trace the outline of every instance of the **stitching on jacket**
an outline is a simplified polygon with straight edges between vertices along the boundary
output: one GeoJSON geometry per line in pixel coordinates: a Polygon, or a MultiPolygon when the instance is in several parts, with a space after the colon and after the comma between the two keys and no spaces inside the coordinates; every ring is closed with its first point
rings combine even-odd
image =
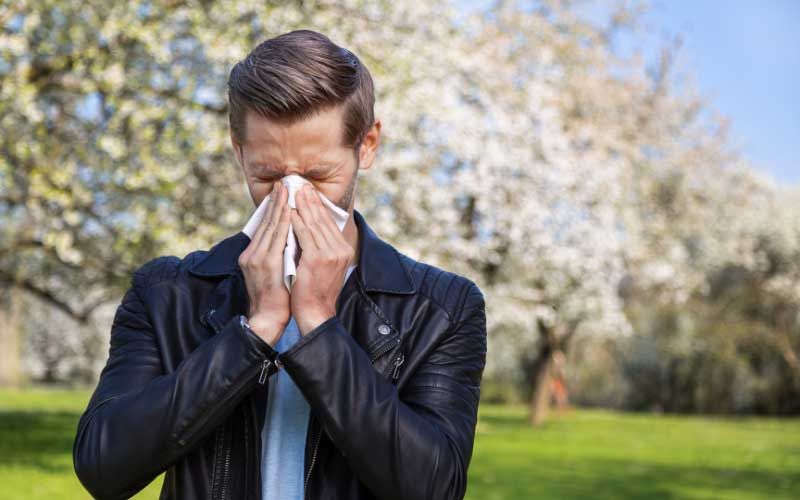
{"type": "Polygon", "coordinates": [[[416,288],[418,293],[427,298],[442,310],[443,310],[451,324],[456,322],[456,318],[462,313],[461,309],[465,300],[465,291],[470,289],[474,286],[477,288],[473,281],[466,277],[453,272],[444,270],[433,265],[411,259],[411,258],[402,254],[405,259],[414,262],[414,270],[418,267],[423,267],[419,272],[423,273],[416,288]],[[442,294],[436,293],[434,286],[442,275],[450,278],[450,282],[442,294]],[[453,286],[458,284],[462,287],[460,288],[458,298],[455,302],[455,307],[451,304],[447,303],[446,298],[448,297],[453,286]],[[436,277],[429,277],[432,273],[436,273],[436,277]],[[433,284],[429,283],[430,279],[434,280],[433,284]]]}
{"type": "Polygon", "coordinates": [[[460,310],[458,325],[459,326],[469,318],[472,313],[480,311],[485,315],[485,298],[479,287],[474,282],[465,287],[465,291],[460,310]],[[475,296],[476,298],[474,307],[470,308],[466,308],[471,296],[475,296]]]}
{"type": "MultiPolygon", "coordinates": [[[[407,387],[403,389],[404,394],[408,394],[432,392],[437,392],[444,393],[451,397],[456,396],[462,396],[463,393],[441,385],[426,385],[416,385],[407,387]]],[[[479,403],[480,399],[479,392],[479,386],[473,385],[467,388],[472,400],[473,401],[467,401],[466,399],[462,398],[466,402],[470,404],[479,403]]]]}
{"type": "Polygon", "coordinates": [[[182,260],[178,257],[173,255],[164,255],[152,259],[144,264],[134,271],[132,282],[134,285],[142,289],[155,286],[164,281],[176,277],[182,260]]]}

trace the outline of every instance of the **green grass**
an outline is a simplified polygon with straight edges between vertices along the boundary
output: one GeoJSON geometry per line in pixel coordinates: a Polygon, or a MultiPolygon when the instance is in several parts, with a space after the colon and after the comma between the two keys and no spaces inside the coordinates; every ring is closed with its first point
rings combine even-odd
{"type": "Polygon", "coordinates": [[[800,420],[753,418],[734,419],[627,414],[601,411],[576,411],[553,418],[540,429],[526,427],[525,408],[480,407],[478,431],[470,474],[468,497],[473,499],[539,498],[578,499],[658,498],[721,499],[800,498],[800,420]]]}
{"type": "MultiPolygon", "coordinates": [[[[800,491],[800,420],[752,418],[733,419],[643,415],[596,411],[575,411],[553,418],[543,427],[536,429],[527,426],[525,408],[484,405],[481,410],[467,496],[470,500],[485,499],[547,498],[567,499],[606,498],[766,499],[797,498],[800,491]]],[[[58,499],[89,498],[72,472],[71,448],[78,420],[91,392],[32,388],[21,391],[1,390],[0,398],[0,498],[29,499],[37,498],[58,499]]],[[[157,499],[161,481],[160,477],[135,498],[157,499]]]]}
{"type": "MultiPolygon", "coordinates": [[[[71,452],[78,421],[88,402],[91,392],[87,390],[62,390],[32,388],[21,390],[0,390],[0,486],[0,499],[81,499],[90,497],[78,480],[74,472],[71,452]]],[[[141,499],[158,499],[162,480],[160,476],[134,498],[141,499]]]]}

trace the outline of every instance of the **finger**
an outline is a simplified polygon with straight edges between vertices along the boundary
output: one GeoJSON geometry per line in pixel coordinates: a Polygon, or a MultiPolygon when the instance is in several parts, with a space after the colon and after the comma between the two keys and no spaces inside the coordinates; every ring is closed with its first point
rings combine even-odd
{"type": "Polygon", "coordinates": [[[308,253],[313,255],[319,251],[319,248],[307,225],[304,223],[302,218],[296,210],[292,208],[291,213],[291,219],[292,225],[300,246],[304,254],[308,253]]]}
{"type": "Polygon", "coordinates": [[[309,197],[311,198],[311,205],[316,208],[317,219],[320,229],[324,234],[327,240],[330,245],[339,245],[346,242],[345,241],[328,208],[323,203],[320,191],[315,190],[309,197]]]}
{"type": "Polygon", "coordinates": [[[281,183],[273,190],[275,194],[271,200],[269,208],[270,212],[264,216],[264,223],[265,229],[259,242],[256,248],[259,253],[266,253],[274,237],[276,225],[278,220],[276,216],[286,203],[286,188],[281,183]]]}
{"type": "Polygon", "coordinates": [[[312,190],[310,188],[306,188],[298,191],[296,199],[296,204],[298,208],[297,212],[302,220],[303,223],[314,241],[317,248],[322,249],[328,247],[328,244],[326,239],[317,226],[312,209],[308,202],[306,189],[312,190]]]}
{"type": "MultiPolygon", "coordinates": [[[[250,239],[250,242],[240,255],[238,261],[240,266],[245,265],[257,251],[257,250],[261,243],[264,233],[266,232],[269,221],[268,215],[271,209],[274,205],[275,187],[273,184],[273,188],[269,194],[265,197],[267,205],[250,239]]],[[[263,199],[259,205],[259,208],[261,203],[265,203],[263,199]]]]}
{"type": "Polygon", "coordinates": [[[318,190],[310,188],[306,190],[305,189],[303,194],[304,200],[308,208],[309,213],[311,213],[314,226],[323,222],[322,215],[323,217],[322,211],[318,204],[314,201],[318,200],[318,190]]]}
{"type": "Polygon", "coordinates": [[[254,242],[253,246],[258,247],[266,231],[270,221],[270,216],[275,204],[275,200],[280,189],[281,182],[276,185],[274,183],[272,189],[267,196],[269,199],[264,213],[253,235],[252,240],[254,242]]]}
{"type": "Polygon", "coordinates": [[[278,255],[282,258],[283,251],[286,245],[290,222],[290,208],[287,204],[283,204],[280,208],[280,212],[278,215],[278,221],[274,236],[267,250],[267,253],[273,255],[278,255]]]}
{"type": "Polygon", "coordinates": [[[318,190],[311,194],[312,202],[318,209],[319,218],[318,222],[321,231],[324,232],[330,245],[325,251],[332,255],[351,258],[352,248],[345,238],[335,221],[329,209],[324,203],[322,195],[318,190]]]}
{"type": "Polygon", "coordinates": [[[317,241],[320,248],[327,252],[329,251],[332,243],[322,225],[323,221],[321,211],[314,203],[313,201],[316,196],[316,190],[309,188],[305,188],[302,194],[303,202],[307,208],[310,215],[310,220],[305,221],[317,241]]]}

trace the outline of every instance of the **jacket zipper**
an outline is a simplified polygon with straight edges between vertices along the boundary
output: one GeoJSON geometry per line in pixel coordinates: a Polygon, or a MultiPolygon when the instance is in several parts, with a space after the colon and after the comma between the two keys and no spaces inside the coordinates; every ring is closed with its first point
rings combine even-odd
{"type": "Polygon", "coordinates": [[[394,380],[398,379],[399,375],[399,370],[400,366],[404,361],[404,354],[401,353],[395,360],[394,365],[394,370],[392,376],[392,380],[394,380]]]}
{"type": "MultiPolygon", "coordinates": [[[[315,443],[312,458],[304,483],[304,497],[308,499],[308,485],[316,460],[318,450],[321,439],[322,429],[319,430],[315,443]]],[[[225,465],[223,479],[222,500],[226,498],[229,471],[231,447],[227,447],[225,465]]],[[[373,361],[388,351],[400,344],[401,339],[399,334],[394,342],[388,342],[369,357],[373,361]]],[[[264,359],[259,374],[258,383],[263,385],[266,381],[270,360],[264,359]]],[[[394,360],[394,368],[391,379],[396,380],[399,376],[399,368],[404,361],[404,356],[402,353],[394,360]]],[[[220,333],[220,327],[211,318],[216,309],[211,308],[206,315],[204,319],[208,320],[216,332],[220,333]]],[[[311,419],[314,420],[313,414],[311,419]]]]}
{"type": "Polygon", "coordinates": [[[258,419],[256,413],[256,407],[254,399],[251,398],[249,406],[252,423],[255,437],[258,441],[254,447],[255,467],[253,467],[253,475],[252,488],[257,489],[259,499],[261,496],[261,480],[260,482],[261,474],[260,468],[261,462],[261,457],[260,452],[263,452],[260,442],[261,440],[261,435],[258,426],[258,419]]]}
{"type": "MultiPolygon", "coordinates": [[[[309,467],[304,484],[304,498],[308,499],[308,485],[313,470],[322,433],[322,429],[321,427],[318,433],[309,467]]],[[[404,354],[401,353],[394,361],[394,368],[392,376],[392,379],[397,379],[399,375],[399,368],[404,361],[404,354]]],[[[379,351],[373,354],[372,360],[376,359],[379,356],[393,347],[393,343],[389,343],[379,351]]],[[[399,343],[400,338],[399,337],[395,344],[399,343]]],[[[312,421],[315,419],[312,414],[312,421]]]]}
{"type": "Polygon", "coordinates": [[[400,344],[401,340],[400,336],[398,335],[393,342],[388,342],[382,346],[377,350],[371,354],[370,359],[373,362],[379,357],[395,347],[400,344]]]}
{"type": "MultiPolygon", "coordinates": [[[[204,424],[206,415],[200,415],[196,420],[189,428],[184,429],[183,433],[184,437],[178,439],[178,444],[182,446],[195,434],[196,430],[204,424]]],[[[247,385],[243,383],[242,387],[238,388],[236,391],[227,393],[225,396],[228,397],[234,397],[247,385]]]]}
{"type": "MultiPolygon", "coordinates": [[[[320,428],[313,451],[312,458],[306,478],[304,484],[304,498],[308,499],[308,486],[312,471],[316,460],[318,448],[321,439],[322,429],[320,428]]],[[[314,417],[312,414],[312,421],[316,419],[314,417]]]]}
{"type": "MultiPolygon", "coordinates": [[[[246,462],[249,457],[249,448],[250,444],[249,435],[249,407],[251,406],[249,403],[250,400],[247,400],[248,409],[242,408],[242,415],[244,423],[243,428],[244,442],[244,446],[245,454],[244,452],[245,462],[246,462]]],[[[248,480],[250,479],[248,470],[245,463],[245,467],[244,469],[245,473],[244,486],[243,490],[246,497],[249,493],[249,484],[248,480]]]]}
{"type": "MultiPolygon", "coordinates": [[[[226,447],[225,466],[224,464],[222,487],[221,500],[225,500],[227,496],[228,485],[230,473],[229,474],[232,445],[226,447]]],[[[212,317],[216,310],[215,308],[211,308],[202,318],[204,324],[210,324],[218,335],[221,331],[221,327],[212,317]]],[[[271,361],[265,358],[262,363],[259,374],[258,383],[262,385],[265,384],[269,367],[271,361]]],[[[276,368],[281,366],[280,362],[276,359],[276,368]]],[[[314,452],[314,458],[316,458],[316,446],[314,452]]],[[[311,462],[313,467],[314,460],[311,462]]],[[[320,443],[318,439],[317,446],[320,443]]],[[[310,478],[310,469],[308,476],[310,478]]]]}
{"type": "Polygon", "coordinates": [[[214,329],[215,333],[220,333],[220,328],[218,328],[215,322],[211,321],[211,317],[215,312],[215,308],[210,308],[201,318],[201,323],[204,325],[210,325],[214,329]]]}
{"type": "Polygon", "coordinates": [[[226,451],[225,462],[223,472],[223,478],[222,487],[221,500],[225,500],[227,497],[228,482],[229,476],[230,462],[232,443],[227,443],[229,444],[225,447],[226,451]]]}
{"type": "Polygon", "coordinates": [[[264,359],[262,365],[258,380],[258,383],[262,385],[265,383],[267,377],[267,373],[270,363],[269,359],[264,359]]]}
{"type": "Polygon", "coordinates": [[[214,500],[218,498],[217,492],[220,490],[218,485],[222,474],[222,450],[225,444],[224,439],[227,424],[224,424],[218,428],[215,443],[214,465],[211,489],[211,495],[214,500]]]}
{"type": "MultiPolygon", "coordinates": [[[[205,420],[205,414],[202,418],[198,418],[196,422],[190,427],[183,430],[184,437],[179,439],[178,440],[178,444],[182,446],[185,444],[188,439],[192,437],[197,428],[203,425],[205,420]]],[[[211,318],[216,309],[211,309],[205,316],[206,320],[218,334],[221,330],[221,328],[216,321],[211,318]]],[[[266,376],[265,368],[269,366],[269,360],[265,359],[260,368],[259,383],[264,383],[261,381],[262,375],[266,376]]],[[[229,393],[225,396],[235,396],[236,393],[229,393]]]]}

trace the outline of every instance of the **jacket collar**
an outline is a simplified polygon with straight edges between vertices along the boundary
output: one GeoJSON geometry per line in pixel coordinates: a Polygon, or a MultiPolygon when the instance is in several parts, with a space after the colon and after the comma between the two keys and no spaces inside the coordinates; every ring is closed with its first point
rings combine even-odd
{"type": "MultiPolygon", "coordinates": [[[[359,254],[358,265],[354,271],[366,291],[384,292],[402,294],[411,294],[415,292],[415,285],[398,252],[394,247],[379,237],[370,227],[360,212],[354,208],[353,216],[359,235],[359,254]]],[[[227,276],[239,272],[238,257],[251,241],[244,231],[239,232],[222,240],[212,247],[207,253],[189,268],[189,273],[201,277],[216,277],[227,276]]]]}

